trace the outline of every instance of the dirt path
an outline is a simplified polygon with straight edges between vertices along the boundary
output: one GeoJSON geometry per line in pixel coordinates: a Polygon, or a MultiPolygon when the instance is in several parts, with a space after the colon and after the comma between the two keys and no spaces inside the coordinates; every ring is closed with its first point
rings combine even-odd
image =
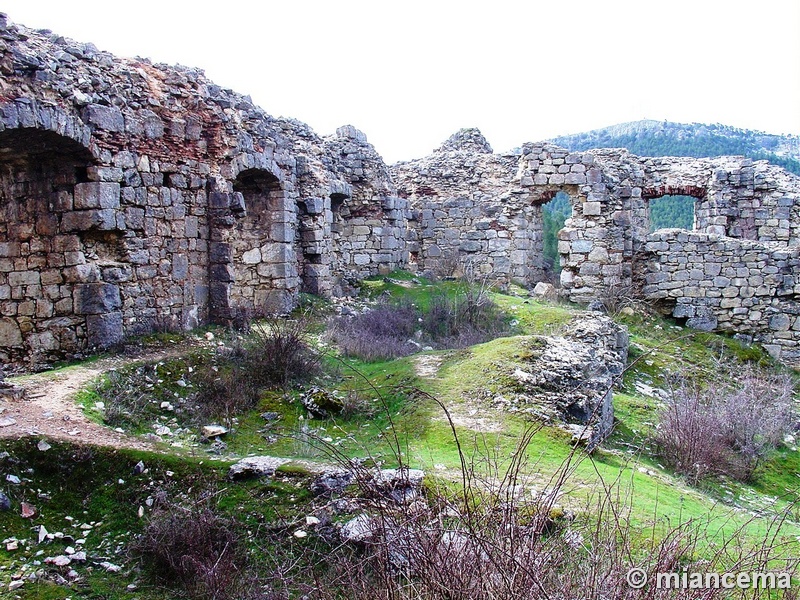
{"type": "MultiPolygon", "coordinates": [[[[481,408],[477,403],[465,400],[448,406],[453,423],[457,426],[466,428],[481,433],[495,433],[502,430],[502,424],[491,417],[485,408],[481,408]]],[[[445,356],[430,354],[422,354],[414,359],[414,368],[417,376],[423,378],[434,378],[438,375],[445,356]]],[[[434,418],[441,421],[447,420],[444,414],[434,418]]]]}
{"type": "Polygon", "coordinates": [[[418,377],[433,378],[437,376],[440,367],[443,361],[443,356],[439,355],[423,354],[415,358],[414,363],[415,372],[418,377]]]}
{"type": "Polygon", "coordinates": [[[134,357],[114,356],[53,372],[48,372],[8,379],[7,381],[25,389],[25,397],[21,400],[0,399],[0,439],[39,436],[45,438],[98,445],[139,449],[154,449],[149,442],[116,431],[88,420],[82,410],[74,401],[77,393],[105,372],[137,362],[157,361],[187,352],[185,347],[146,351],[134,357]]]}

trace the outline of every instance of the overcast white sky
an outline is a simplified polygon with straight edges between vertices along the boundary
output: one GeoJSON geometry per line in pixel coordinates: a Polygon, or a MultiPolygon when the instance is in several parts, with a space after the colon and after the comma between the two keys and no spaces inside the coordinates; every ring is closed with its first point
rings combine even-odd
{"type": "Polygon", "coordinates": [[[203,68],[216,83],[249,95],[269,113],[299,118],[324,135],[349,122],[363,131],[388,162],[424,156],[460,127],[479,127],[496,150],[507,150],[522,143],[644,118],[682,122],[719,123],[775,133],[800,134],[800,0],[612,0],[440,1],[274,0],[209,3],[166,0],[102,1],[4,0],[1,7],[12,21],[36,28],[45,28],[122,56],[138,56],[203,68]]]}

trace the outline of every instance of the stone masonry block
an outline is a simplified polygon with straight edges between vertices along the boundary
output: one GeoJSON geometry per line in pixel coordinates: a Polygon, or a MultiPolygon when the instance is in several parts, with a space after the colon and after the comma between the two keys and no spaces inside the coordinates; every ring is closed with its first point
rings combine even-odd
{"type": "Polygon", "coordinates": [[[79,183],[74,186],[74,210],[91,209],[110,209],[119,208],[120,204],[120,187],[119,183],[113,182],[91,182],[79,183]]]}
{"type": "Polygon", "coordinates": [[[118,230],[117,211],[113,209],[100,209],[98,210],[82,210],[65,213],[62,218],[61,229],[63,232],[86,231],[92,229],[96,229],[104,231],[118,230]]]}
{"type": "Polygon", "coordinates": [[[119,310],[122,305],[118,286],[106,283],[89,283],[76,286],[75,295],[75,313],[84,315],[103,314],[113,312],[119,310]]]}

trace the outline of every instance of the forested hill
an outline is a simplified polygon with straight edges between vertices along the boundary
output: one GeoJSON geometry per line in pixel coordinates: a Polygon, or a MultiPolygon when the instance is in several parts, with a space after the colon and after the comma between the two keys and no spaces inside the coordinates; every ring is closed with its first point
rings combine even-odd
{"type": "Polygon", "coordinates": [[[758,160],[766,159],[800,176],[800,136],[776,135],[722,125],[692,124],[683,124],[664,121],[643,120],[571,135],[557,137],[549,141],[570,150],[579,151],[595,148],[625,148],[638,156],[676,156],[709,157],[728,155],[742,155],[758,160]]]}

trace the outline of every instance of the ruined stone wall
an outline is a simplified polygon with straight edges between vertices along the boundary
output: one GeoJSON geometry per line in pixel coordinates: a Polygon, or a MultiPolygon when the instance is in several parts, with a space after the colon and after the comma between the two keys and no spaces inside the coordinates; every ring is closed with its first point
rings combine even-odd
{"type": "Polygon", "coordinates": [[[600,296],[626,294],[654,301],[664,310],[696,327],[741,333],[765,345],[774,355],[790,360],[797,359],[798,304],[795,296],[796,248],[800,246],[800,179],[778,167],[736,156],[708,159],[637,157],[622,149],[600,149],[576,154],[547,144],[525,144],[514,154],[495,155],[477,130],[462,130],[427,158],[392,167],[400,193],[412,202],[414,228],[408,246],[420,269],[444,274],[466,260],[498,282],[515,281],[529,286],[547,276],[542,266],[542,205],[560,191],[569,194],[574,212],[559,234],[561,296],[586,305],[600,296]],[[650,232],[649,201],[673,193],[695,197],[695,232],[650,232]]]}
{"type": "Polygon", "coordinates": [[[543,270],[541,204],[556,194],[544,189],[535,194],[521,185],[515,174],[518,157],[514,155],[496,155],[478,130],[468,129],[456,133],[429,157],[392,166],[392,172],[401,196],[408,199],[412,208],[412,220],[408,243],[410,263],[419,270],[441,276],[450,276],[470,267],[476,275],[489,277],[493,281],[501,283],[513,281],[526,285],[536,280],[543,270]]]}
{"type": "Polygon", "coordinates": [[[388,167],[363,133],[348,125],[324,139],[298,120],[272,118],[246,97],[212,84],[200,70],[120,58],[51,33],[10,24],[0,14],[0,361],[13,368],[36,368],[155,329],[186,329],[211,321],[230,323],[242,316],[286,312],[296,304],[300,290],[326,295],[347,293],[358,279],[404,267],[446,276],[469,268],[495,282],[531,285],[549,276],[543,261],[542,206],[562,190],[569,195],[574,212],[559,235],[562,296],[583,304],[614,289],[639,290],[677,316],[751,334],[785,356],[795,352],[795,299],[788,279],[756,285],[759,266],[793,278],[800,237],[800,179],[768,164],[741,159],[638,158],[621,149],[572,153],[548,144],[526,144],[513,153],[495,154],[478,130],[460,130],[429,157],[388,167]],[[714,241],[651,238],[648,201],[661,195],[678,193],[696,197],[696,235],[723,236],[714,241]],[[721,272],[708,274],[693,243],[709,250],[721,272]],[[702,272],[709,276],[682,294],[683,284],[702,272]]]}
{"type": "Polygon", "coordinates": [[[410,213],[407,200],[398,197],[396,188],[386,165],[364,134],[350,125],[338,129],[335,135],[325,139],[326,154],[337,161],[336,168],[338,175],[349,185],[352,192],[349,196],[342,194],[334,195],[331,207],[331,223],[330,234],[332,257],[331,269],[340,279],[336,291],[340,293],[354,282],[369,276],[405,267],[409,261],[406,243],[410,213]]]}
{"type": "Polygon", "coordinates": [[[685,319],[688,326],[708,331],[725,331],[738,334],[751,341],[761,343],[774,357],[789,361],[800,360],[800,246],[787,247],[776,244],[742,240],[706,233],[675,230],[661,230],[648,236],[642,258],[646,266],[642,292],[644,298],[672,308],[671,314],[679,319],[685,319]]]}
{"type": "Polygon", "coordinates": [[[208,321],[233,322],[242,316],[286,312],[294,306],[301,289],[327,295],[342,290],[342,283],[406,264],[407,206],[396,194],[386,166],[362,133],[348,126],[325,140],[297,120],[272,118],[246,97],[214,85],[198,70],[118,57],[47,31],[35,31],[10,23],[0,14],[0,306],[0,359],[8,365],[35,368],[157,328],[187,329],[208,321]]]}

